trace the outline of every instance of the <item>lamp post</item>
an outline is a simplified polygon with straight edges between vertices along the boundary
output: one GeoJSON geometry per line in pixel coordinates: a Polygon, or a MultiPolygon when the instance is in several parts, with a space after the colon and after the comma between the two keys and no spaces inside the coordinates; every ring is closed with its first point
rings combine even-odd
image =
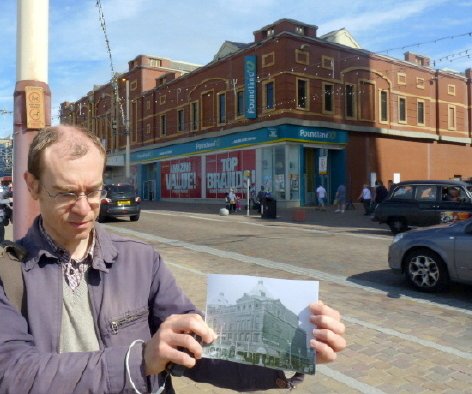
{"type": "Polygon", "coordinates": [[[125,174],[126,182],[130,182],[130,128],[129,121],[130,109],[129,86],[129,79],[122,78],[125,82],[126,90],[126,107],[125,130],[126,141],[125,156],[125,174]]]}

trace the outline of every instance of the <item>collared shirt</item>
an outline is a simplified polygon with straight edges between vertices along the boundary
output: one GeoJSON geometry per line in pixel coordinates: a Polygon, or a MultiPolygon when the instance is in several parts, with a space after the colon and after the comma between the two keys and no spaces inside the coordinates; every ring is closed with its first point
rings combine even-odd
{"type": "Polygon", "coordinates": [[[79,285],[84,276],[85,273],[91,264],[93,259],[93,253],[96,238],[94,229],[92,232],[92,242],[83,258],[78,260],[72,258],[69,252],[63,248],[59,247],[50,236],[49,236],[44,228],[42,217],[40,217],[39,224],[40,233],[44,238],[52,249],[53,253],[58,257],[62,265],[65,279],[70,288],[74,291],[79,285]]]}

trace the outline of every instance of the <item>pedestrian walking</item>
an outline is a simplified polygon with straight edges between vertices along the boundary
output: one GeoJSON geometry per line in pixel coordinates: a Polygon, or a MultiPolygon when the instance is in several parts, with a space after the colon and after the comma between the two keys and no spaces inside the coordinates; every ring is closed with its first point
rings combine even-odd
{"type": "Polygon", "coordinates": [[[364,211],[364,215],[366,216],[370,214],[371,204],[372,199],[371,196],[371,191],[368,185],[369,184],[364,184],[361,192],[358,199],[363,203],[364,211]]]}

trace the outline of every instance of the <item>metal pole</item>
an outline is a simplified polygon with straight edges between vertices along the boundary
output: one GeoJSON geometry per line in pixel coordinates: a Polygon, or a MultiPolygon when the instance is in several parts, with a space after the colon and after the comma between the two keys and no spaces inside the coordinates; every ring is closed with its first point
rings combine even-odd
{"type": "Polygon", "coordinates": [[[15,240],[24,236],[39,212],[39,206],[30,196],[22,176],[27,170],[27,159],[29,146],[37,131],[42,128],[51,124],[51,95],[48,84],[48,22],[49,4],[48,0],[17,0],[17,42],[16,83],[14,95],[14,128],[13,161],[14,212],[13,235],[15,240]]]}
{"type": "Polygon", "coordinates": [[[126,79],[126,126],[125,124],[126,132],[125,130],[126,136],[126,140],[125,163],[125,172],[126,182],[130,182],[130,127],[129,120],[130,110],[129,87],[129,79],[126,79]]]}

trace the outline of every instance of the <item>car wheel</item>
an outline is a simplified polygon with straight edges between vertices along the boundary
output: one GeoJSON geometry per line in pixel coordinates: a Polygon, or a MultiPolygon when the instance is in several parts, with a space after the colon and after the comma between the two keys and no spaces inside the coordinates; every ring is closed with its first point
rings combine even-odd
{"type": "Polygon", "coordinates": [[[400,217],[396,217],[392,218],[389,218],[387,223],[390,228],[390,229],[393,234],[397,234],[406,231],[408,228],[407,224],[405,219],[400,217]]]}
{"type": "Polygon", "coordinates": [[[405,259],[404,271],[406,276],[407,281],[417,289],[423,291],[431,292],[445,289],[449,281],[449,278],[446,265],[440,256],[431,250],[422,248],[409,252],[405,259]]]}
{"type": "Polygon", "coordinates": [[[135,222],[133,221],[138,221],[140,216],[139,214],[137,215],[130,216],[130,221],[135,222]]]}

